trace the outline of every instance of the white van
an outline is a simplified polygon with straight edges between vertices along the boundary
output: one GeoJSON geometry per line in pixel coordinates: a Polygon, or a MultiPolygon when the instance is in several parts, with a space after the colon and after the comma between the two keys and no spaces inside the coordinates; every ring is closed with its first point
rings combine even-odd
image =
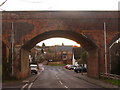
{"type": "Polygon", "coordinates": [[[37,74],[38,72],[38,65],[36,64],[31,64],[30,67],[32,75],[33,74],[37,74]]]}

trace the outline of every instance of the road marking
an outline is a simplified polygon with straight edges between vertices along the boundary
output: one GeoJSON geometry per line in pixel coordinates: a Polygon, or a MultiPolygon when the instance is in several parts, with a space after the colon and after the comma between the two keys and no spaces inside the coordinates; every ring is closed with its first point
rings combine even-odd
{"type": "Polygon", "coordinates": [[[24,80],[21,82],[26,83],[30,82],[28,81],[30,80],[24,80]]]}
{"type": "Polygon", "coordinates": [[[69,90],[72,90],[66,86],[63,86],[69,90]]]}
{"type": "Polygon", "coordinates": [[[56,74],[56,78],[59,79],[59,78],[56,74]]]}
{"type": "Polygon", "coordinates": [[[58,77],[57,79],[59,79],[58,77]]]}
{"type": "Polygon", "coordinates": [[[63,87],[67,88],[69,87],[65,86],[63,87]]]}
{"type": "Polygon", "coordinates": [[[21,88],[21,90],[25,90],[23,89],[29,84],[27,83],[21,88]]]}
{"type": "Polygon", "coordinates": [[[58,77],[55,78],[60,79],[58,77]]]}
{"type": "Polygon", "coordinates": [[[60,84],[64,84],[60,81],[59,82],[60,84]]]}
{"type": "Polygon", "coordinates": [[[30,90],[30,89],[33,84],[34,83],[30,83],[29,87],[28,85],[28,90],[30,90]]]}
{"type": "MultiPolygon", "coordinates": [[[[59,81],[60,84],[63,85],[62,81],[59,81]]],[[[71,90],[66,86],[63,87],[68,88],[66,89],[71,90]]],[[[57,79],[59,79],[57,75],[55,75],[57,79]]]]}
{"type": "Polygon", "coordinates": [[[38,72],[37,76],[38,76],[42,73],[38,72]]]}
{"type": "Polygon", "coordinates": [[[56,74],[56,79],[58,77],[56,74]]]}

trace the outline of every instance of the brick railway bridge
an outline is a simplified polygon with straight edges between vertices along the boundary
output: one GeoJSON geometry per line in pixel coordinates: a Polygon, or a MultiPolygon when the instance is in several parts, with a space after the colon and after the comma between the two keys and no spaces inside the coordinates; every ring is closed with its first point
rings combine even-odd
{"type": "MultiPolygon", "coordinates": [[[[87,62],[88,66],[88,76],[96,78],[100,78],[100,73],[106,73],[105,68],[107,68],[107,73],[111,72],[110,71],[110,65],[109,48],[112,44],[113,42],[117,40],[120,36],[118,25],[118,21],[119,17],[118,16],[118,12],[114,11],[103,12],[103,11],[98,12],[88,11],[37,11],[18,11],[20,12],[14,11],[16,12],[2,12],[2,41],[7,48],[11,50],[11,43],[15,44],[14,45],[14,61],[13,65],[14,69],[14,75],[18,77],[19,78],[24,78],[28,76],[29,74],[29,57],[28,59],[29,52],[37,43],[43,40],[54,37],[61,37],[70,39],[75,41],[80,44],[83,48],[89,52],[89,58],[87,62]],[[106,24],[106,40],[107,44],[106,48],[107,52],[107,64],[105,64],[105,53],[104,32],[104,21],[106,24]]],[[[8,52],[9,56],[10,52],[8,52]]]]}

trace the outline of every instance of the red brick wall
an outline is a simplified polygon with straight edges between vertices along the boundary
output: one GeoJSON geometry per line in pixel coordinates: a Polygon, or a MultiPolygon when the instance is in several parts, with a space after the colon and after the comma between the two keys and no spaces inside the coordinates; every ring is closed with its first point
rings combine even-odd
{"type": "MultiPolygon", "coordinates": [[[[11,26],[12,21],[14,23],[15,37],[15,45],[23,45],[28,41],[32,39],[37,36],[49,31],[57,30],[61,30],[65,31],[68,30],[73,31],[80,34],[87,36],[87,39],[84,40],[88,40],[98,46],[99,53],[94,49],[93,51],[89,50],[91,56],[88,62],[88,65],[89,63],[91,69],[88,72],[90,76],[97,77],[99,73],[100,72],[104,72],[104,37],[103,26],[103,22],[106,22],[107,30],[107,45],[110,43],[113,38],[114,37],[119,33],[118,30],[118,12],[3,12],[3,34],[3,40],[8,46],[10,45],[11,31],[12,27],[11,26]],[[96,63],[91,63],[91,61],[95,62],[96,63]]],[[[88,47],[90,46],[88,42],[83,40],[80,44],[86,47],[88,47]]],[[[74,36],[74,40],[75,38],[79,40],[76,36],[74,36]]],[[[108,65],[109,63],[109,57],[108,59],[108,65]]],[[[34,46],[35,44],[33,40],[34,46]]],[[[43,36],[44,38],[46,37],[44,36],[43,36]]]]}

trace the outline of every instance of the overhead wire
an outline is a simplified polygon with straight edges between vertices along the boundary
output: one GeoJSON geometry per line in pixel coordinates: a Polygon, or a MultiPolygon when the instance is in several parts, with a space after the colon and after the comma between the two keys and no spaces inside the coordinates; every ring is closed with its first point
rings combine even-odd
{"type": "Polygon", "coordinates": [[[6,0],[0,4],[0,7],[8,1],[6,0]]]}
{"type": "Polygon", "coordinates": [[[6,11],[1,8],[1,6],[5,4],[7,1],[8,0],[6,0],[0,4],[0,10],[4,11],[6,11]]]}

